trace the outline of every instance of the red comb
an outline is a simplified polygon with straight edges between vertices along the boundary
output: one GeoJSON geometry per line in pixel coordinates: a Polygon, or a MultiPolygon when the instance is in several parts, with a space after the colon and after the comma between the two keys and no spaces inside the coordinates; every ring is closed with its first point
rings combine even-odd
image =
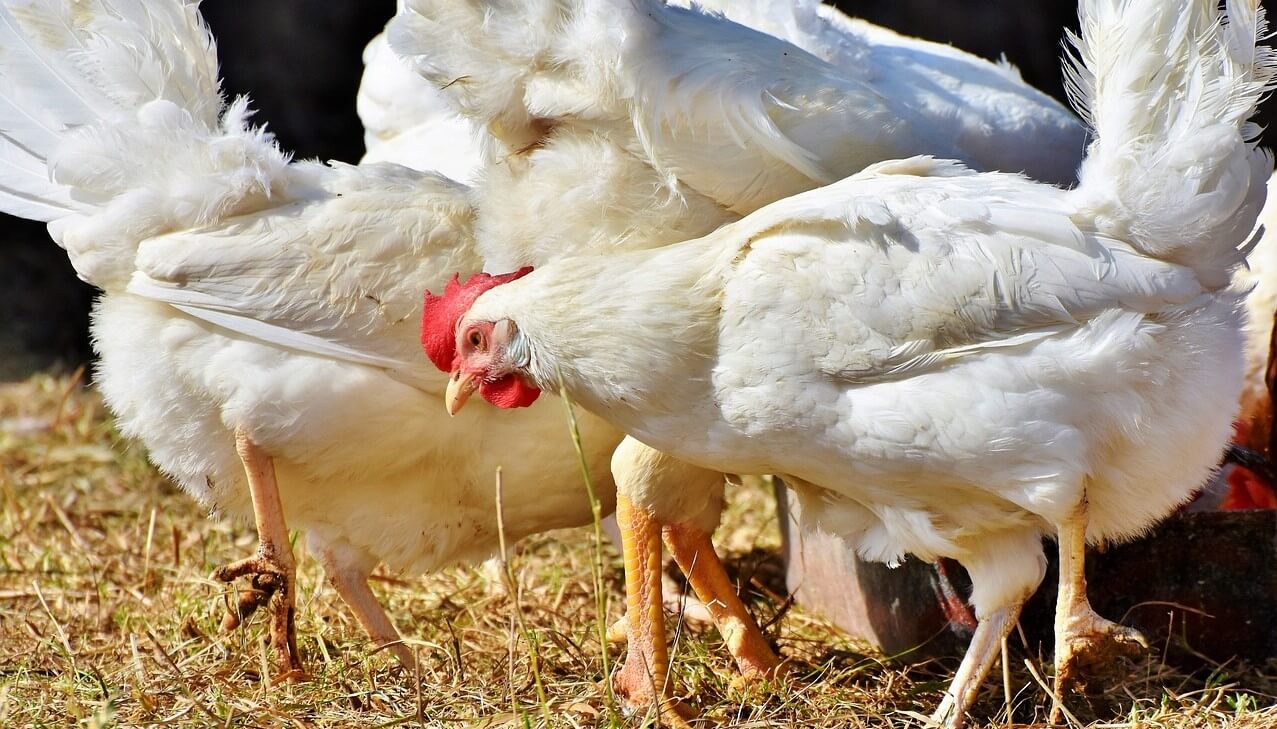
{"type": "Polygon", "coordinates": [[[530,266],[525,266],[514,272],[495,276],[484,273],[474,274],[461,284],[458,273],[447,283],[442,295],[438,297],[429,291],[425,291],[421,330],[421,344],[428,357],[437,368],[445,372],[450,372],[456,355],[455,337],[457,324],[477,298],[487,290],[525,276],[534,269],[530,266]]]}

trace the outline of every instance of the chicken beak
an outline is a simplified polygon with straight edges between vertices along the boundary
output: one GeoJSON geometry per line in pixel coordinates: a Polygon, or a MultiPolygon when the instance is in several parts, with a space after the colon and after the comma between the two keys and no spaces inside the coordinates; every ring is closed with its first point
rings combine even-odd
{"type": "Polygon", "coordinates": [[[458,370],[454,372],[448,384],[445,395],[445,402],[447,410],[450,416],[455,416],[462,408],[471,395],[477,390],[480,384],[480,379],[475,375],[458,370]]]}

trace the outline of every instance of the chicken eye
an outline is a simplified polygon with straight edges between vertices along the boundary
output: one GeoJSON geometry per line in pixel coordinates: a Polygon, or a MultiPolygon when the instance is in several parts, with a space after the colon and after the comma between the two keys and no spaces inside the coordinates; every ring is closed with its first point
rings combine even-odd
{"type": "Polygon", "coordinates": [[[475,348],[481,348],[484,340],[482,333],[476,329],[472,329],[469,333],[467,338],[470,345],[475,348]]]}

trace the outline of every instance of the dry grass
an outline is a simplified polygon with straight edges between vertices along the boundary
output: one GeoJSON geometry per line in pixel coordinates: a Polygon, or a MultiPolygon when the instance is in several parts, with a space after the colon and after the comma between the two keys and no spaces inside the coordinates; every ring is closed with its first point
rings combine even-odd
{"type": "MultiPolygon", "coordinates": [[[[222,587],[206,579],[213,567],[251,552],[255,540],[247,527],[210,518],[148,466],[139,450],[119,441],[98,398],[66,377],[38,377],[0,390],[0,726],[538,726],[632,726],[644,720],[616,716],[603,687],[590,530],[547,535],[520,544],[514,564],[524,629],[515,624],[516,604],[482,569],[455,569],[425,578],[381,578],[378,590],[419,650],[423,666],[419,681],[398,671],[389,655],[369,655],[359,628],[324,582],[315,561],[302,557],[299,638],[313,675],[309,682],[284,687],[260,680],[268,662],[261,619],[235,634],[218,634],[222,587]],[[535,656],[543,689],[541,701],[530,669],[535,656]]],[[[730,687],[732,673],[714,631],[680,630],[676,652],[678,679],[709,724],[727,726],[909,726],[936,701],[954,661],[917,666],[895,665],[856,647],[826,624],[795,607],[768,629],[798,670],[783,686],[743,693],[730,687]]],[[[1218,669],[1185,676],[1149,658],[1097,703],[1075,698],[1070,707],[1097,726],[1186,727],[1277,727],[1277,666],[1218,669]]],[[[778,539],[765,489],[738,488],[720,542],[741,575],[767,575],[778,539]]],[[[1042,721],[1049,705],[1026,665],[1042,662],[1013,648],[1013,716],[1018,722],[1042,721]]],[[[608,545],[603,572],[609,620],[621,605],[619,558],[608,545]]],[[[992,681],[977,710],[993,726],[1006,725],[1002,693],[992,681]]],[[[765,621],[782,607],[775,598],[755,594],[754,606],[765,621]]]]}

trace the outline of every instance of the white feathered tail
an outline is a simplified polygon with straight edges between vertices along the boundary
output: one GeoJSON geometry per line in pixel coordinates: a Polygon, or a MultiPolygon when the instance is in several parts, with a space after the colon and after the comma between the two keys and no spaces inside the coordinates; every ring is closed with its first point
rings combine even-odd
{"type": "Polygon", "coordinates": [[[248,109],[244,99],[225,107],[219,87],[215,45],[193,2],[141,0],[3,0],[0,13],[0,211],[50,223],[50,234],[66,249],[80,277],[102,288],[116,291],[127,284],[137,241],[150,231],[196,226],[233,212],[245,212],[265,204],[283,181],[288,160],[266,133],[247,125],[248,109]]]}
{"type": "Polygon", "coordinates": [[[1079,10],[1081,35],[1070,38],[1078,54],[1067,67],[1069,91],[1078,110],[1096,131],[1075,191],[1083,214],[1094,216],[1100,232],[1129,241],[1148,255],[1192,267],[1206,286],[1227,286],[1230,270],[1245,257],[1237,242],[1246,240],[1265,200],[1265,183],[1272,171],[1272,156],[1254,146],[1258,129],[1248,121],[1262,97],[1273,87],[1277,58],[1267,44],[1264,13],[1254,0],[1227,0],[1225,18],[1216,0],[1082,0],[1079,10]]]}

